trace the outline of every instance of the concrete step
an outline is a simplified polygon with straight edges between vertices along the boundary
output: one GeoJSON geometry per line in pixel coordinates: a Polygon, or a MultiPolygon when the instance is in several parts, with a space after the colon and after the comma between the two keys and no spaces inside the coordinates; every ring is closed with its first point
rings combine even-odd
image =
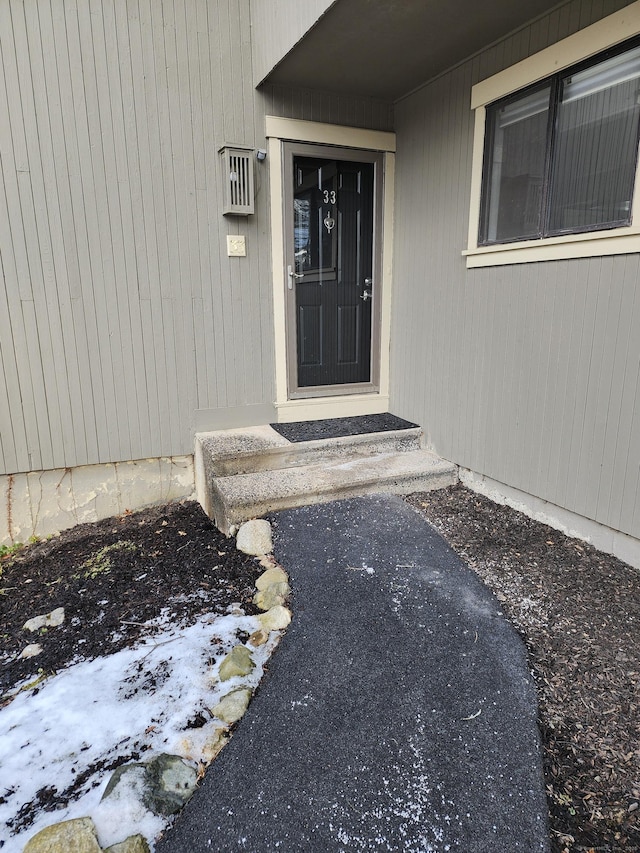
{"type": "Polygon", "coordinates": [[[415,428],[292,443],[267,425],[256,427],[197,434],[196,439],[196,491],[201,505],[222,531],[228,534],[232,527],[250,518],[259,517],[277,510],[365,494],[386,492],[402,494],[445,487],[457,481],[457,468],[422,447],[422,429],[415,428]]]}
{"type": "Polygon", "coordinates": [[[196,458],[201,462],[207,479],[247,473],[296,467],[313,463],[357,457],[366,457],[382,453],[402,453],[417,450],[422,447],[422,431],[419,427],[415,428],[301,442],[291,442],[267,425],[253,427],[196,434],[196,458]]]}

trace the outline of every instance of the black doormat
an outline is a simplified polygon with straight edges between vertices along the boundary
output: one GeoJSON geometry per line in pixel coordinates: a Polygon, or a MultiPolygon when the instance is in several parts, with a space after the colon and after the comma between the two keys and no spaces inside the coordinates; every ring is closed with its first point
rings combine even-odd
{"type": "Polygon", "coordinates": [[[300,442],[397,430],[416,428],[418,425],[407,421],[389,413],[289,423],[271,423],[271,427],[290,442],[300,442]]]}

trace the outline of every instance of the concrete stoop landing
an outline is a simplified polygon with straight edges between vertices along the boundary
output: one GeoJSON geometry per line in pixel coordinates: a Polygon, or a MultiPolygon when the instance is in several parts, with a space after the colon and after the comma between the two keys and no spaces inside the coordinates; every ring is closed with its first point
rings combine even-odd
{"type": "Polygon", "coordinates": [[[268,425],[196,434],[195,470],[197,498],[207,514],[221,531],[228,535],[233,527],[246,520],[284,509],[376,493],[406,494],[446,487],[458,481],[457,467],[424,448],[422,431],[419,427],[295,442],[289,441],[268,425]]]}

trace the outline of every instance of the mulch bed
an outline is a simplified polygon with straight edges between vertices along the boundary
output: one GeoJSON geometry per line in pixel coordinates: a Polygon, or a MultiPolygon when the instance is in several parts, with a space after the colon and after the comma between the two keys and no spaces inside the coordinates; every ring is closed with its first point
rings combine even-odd
{"type": "MultiPolygon", "coordinates": [[[[409,498],[496,594],[525,641],[538,690],[553,853],[640,851],[640,573],[618,560],[459,486],[409,498]]],[[[206,612],[222,612],[237,602],[249,613],[256,613],[252,600],[255,580],[262,570],[255,559],[236,552],[233,541],[218,533],[196,503],[169,505],[77,527],[53,539],[30,546],[0,561],[0,707],[15,686],[39,673],[50,674],[79,659],[115,652],[149,633],[146,623],[166,612],[175,623],[189,624],[206,612]],[[64,606],[65,624],[34,636],[22,629],[26,619],[64,606]],[[40,642],[43,653],[27,661],[17,657],[27,643],[40,642]]]]}
{"type": "Polygon", "coordinates": [[[615,558],[459,486],[409,497],[411,501],[495,593],[525,642],[538,691],[540,724],[544,751],[544,765],[553,853],[593,853],[603,851],[640,851],[640,572],[615,558]]]}
{"type": "Polygon", "coordinates": [[[193,624],[203,613],[222,612],[236,602],[250,615],[259,612],[252,603],[255,580],[263,570],[255,559],[236,551],[234,540],[222,536],[196,502],[170,504],[90,524],[79,525],[51,539],[27,547],[0,560],[0,700],[16,684],[39,673],[50,674],[79,659],[90,659],[128,647],[150,632],[147,623],[165,613],[174,624],[193,624]],[[32,634],[22,628],[28,619],[64,606],[66,619],[62,625],[32,634]],[[27,644],[39,643],[44,650],[37,657],[23,660],[17,657],[27,644]]]}

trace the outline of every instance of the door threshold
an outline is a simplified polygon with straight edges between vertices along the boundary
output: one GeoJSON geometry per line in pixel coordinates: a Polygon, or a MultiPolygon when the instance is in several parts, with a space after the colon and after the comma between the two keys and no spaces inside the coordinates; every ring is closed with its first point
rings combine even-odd
{"type": "Polygon", "coordinates": [[[360,394],[317,398],[309,398],[276,402],[277,422],[286,423],[366,415],[387,413],[389,409],[389,396],[378,394],[360,394]]]}

